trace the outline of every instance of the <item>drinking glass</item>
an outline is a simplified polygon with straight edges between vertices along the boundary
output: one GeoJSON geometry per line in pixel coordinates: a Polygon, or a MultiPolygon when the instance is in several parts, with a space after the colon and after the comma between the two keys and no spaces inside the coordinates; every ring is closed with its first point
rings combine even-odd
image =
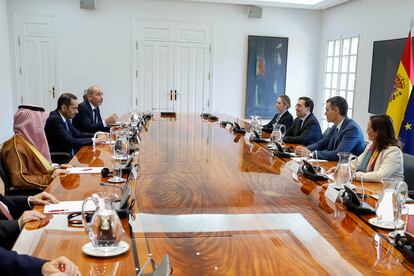
{"type": "Polygon", "coordinates": [[[272,135],[276,136],[275,137],[275,142],[279,143],[279,144],[283,145],[283,138],[285,134],[286,130],[285,126],[281,124],[274,124],[273,127],[272,135]]]}
{"type": "Polygon", "coordinates": [[[114,155],[112,158],[114,176],[108,180],[109,182],[120,183],[125,181],[125,180],[122,176],[122,172],[121,165],[123,160],[127,160],[128,156],[128,148],[129,144],[128,140],[125,136],[118,134],[118,136],[115,142],[113,152],[114,150],[114,155]],[[115,176],[115,171],[118,171],[118,176],[115,176]]]}

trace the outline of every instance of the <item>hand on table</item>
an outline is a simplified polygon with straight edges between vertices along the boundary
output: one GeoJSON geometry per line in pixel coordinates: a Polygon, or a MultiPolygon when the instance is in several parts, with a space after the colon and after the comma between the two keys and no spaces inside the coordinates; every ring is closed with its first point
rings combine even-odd
{"type": "Polygon", "coordinates": [[[42,267],[42,275],[48,276],[67,275],[72,276],[81,275],[77,266],[71,261],[67,258],[63,256],[61,256],[51,261],[45,263],[42,267]]]}
{"type": "Polygon", "coordinates": [[[25,211],[20,217],[18,221],[20,227],[22,228],[27,222],[32,221],[41,220],[45,218],[46,216],[43,214],[35,210],[31,210],[29,211],[25,211]]]}
{"type": "Polygon", "coordinates": [[[59,203],[59,201],[52,195],[46,192],[42,192],[38,194],[33,196],[29,196],[28,200],[31,205],[47,205],[51,203],[59,203]]]}

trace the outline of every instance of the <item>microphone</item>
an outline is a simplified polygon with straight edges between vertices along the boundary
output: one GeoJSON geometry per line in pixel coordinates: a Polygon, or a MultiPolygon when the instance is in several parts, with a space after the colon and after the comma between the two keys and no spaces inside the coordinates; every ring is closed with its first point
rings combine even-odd
{"type": "Polygon", "coordinates": [[[363,176],[361,174],[361,181],[362,195],[362,201],[364,204],[365,198],[365,192],[363,180],[363,176]]]}

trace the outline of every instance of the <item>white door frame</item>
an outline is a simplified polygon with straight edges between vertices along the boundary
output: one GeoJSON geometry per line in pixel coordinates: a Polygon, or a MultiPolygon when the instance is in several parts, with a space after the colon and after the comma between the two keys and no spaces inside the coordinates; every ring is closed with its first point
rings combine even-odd
{"type": "Polygon", "coordinates": [[[135,17],[132,21],[132,39],[131,43],[132,59],[132,70],[131,74],[132,78],[132,93],[131,97],[132,108],[140,110],[142,109],[142,99],[143,98],[139,99],[138,86],[138,66],[137,61],[138,43],[139,39],[137,33],[137,26],[138,22],[170,23],[198,24],[208,25],[210,29],[210,42],[209,40],[210,48],[210,64],[209,73],[210,71],[209,79],[210,83],[208,92],[209,98],[208,106],[206,112],[211,112],[213,104],[214,71],[215,28],[215,23],[211,21],[204,21],[197,19],[191,20],[187,19],[161,18],[153,18],[135,17]]]}

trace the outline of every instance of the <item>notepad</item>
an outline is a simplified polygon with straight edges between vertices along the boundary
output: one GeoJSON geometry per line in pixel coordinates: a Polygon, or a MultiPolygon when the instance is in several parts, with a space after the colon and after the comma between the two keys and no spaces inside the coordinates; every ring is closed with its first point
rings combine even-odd
{"type": "MultiPolygon", "coordinates": [[[[82,212],[82,207],[83,201],[61,201],[60,203],[54,204],[45,205],[44,208],[44,213],[51,213],[53,214],[64,213],[82,212]]],[[[95,204],[92,201],[88,201],[86,205],[86,210],[84,211],[94,211],[96,208],[95,204]]]]}
{"type": "Polygon", "coordinates": [[[72,167],[74,168],[70,168],[66,169],[66,173],[69,174],[100,174],[102,170],[105,167],[72,167]]]}

